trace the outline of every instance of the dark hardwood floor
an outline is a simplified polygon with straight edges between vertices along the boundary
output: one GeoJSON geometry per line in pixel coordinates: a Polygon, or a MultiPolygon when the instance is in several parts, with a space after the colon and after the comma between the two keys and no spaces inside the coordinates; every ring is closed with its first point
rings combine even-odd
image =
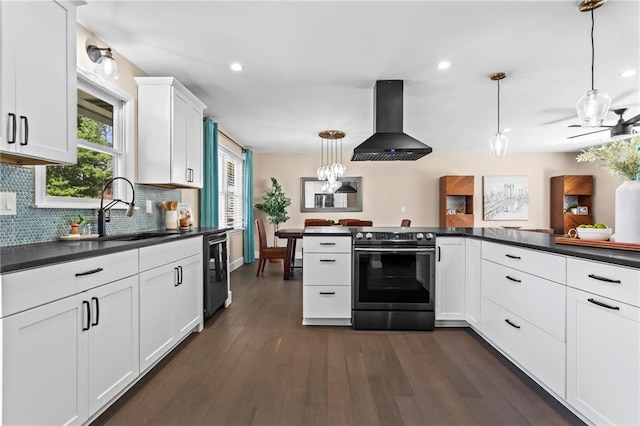
{"type": "Polygon", "coordinates": [[[346,327],[318,327],[302,326],[302,271],[296,270],[292,280],[282,281],[282,264],[267,264],[264,275],[256,277],[254,264],[243,266],[231,274],[233,302],[229,308],[220,310],[207,323],[202,333],[192,335],[95,421],[94,425],[170,424],[175,425],[349,425],[557,425],[574,423],[571,417],[552,407],[465,329],[438,329],[433,332],[359,331],[346,327]]]}

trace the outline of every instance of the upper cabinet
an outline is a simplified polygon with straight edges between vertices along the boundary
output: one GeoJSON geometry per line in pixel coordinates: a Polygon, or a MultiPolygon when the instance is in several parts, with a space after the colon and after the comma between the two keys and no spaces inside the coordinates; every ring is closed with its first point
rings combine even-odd
{"type": "Polygon", "coordinates": [[[0,151],[2,162],[18,164],[67,164],[76,162],[76,29],[76,8],[68,2],[58,1],[18,2],[0,2],[0,151]]]}
{"type": "Polygon", "coordinates": [[[177,187],[202,188],[203,150],[203,112],[206,107],[203,103],[173,77],[135,77],[138,87],[138,183],[162,185],[177,187]]]}

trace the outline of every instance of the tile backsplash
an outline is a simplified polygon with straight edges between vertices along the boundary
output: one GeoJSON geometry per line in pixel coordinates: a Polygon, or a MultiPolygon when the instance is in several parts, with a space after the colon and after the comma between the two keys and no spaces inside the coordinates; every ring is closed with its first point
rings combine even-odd
{"type": "MultiPolygon", "coordinates": [[[[59,236],[68,235],[71,219],[79,214],[91,221],[92,232],[97,233],[97,210],[85,209],[33,208],[34,198],[34,185],[33,166],[19,166],[0,164],[0,192],[15,192],[17,200],[16,204],[17,214],[9,216],[0,214],[0,246],[7,246],[59,240],[59,236]]],[[[111,210],[111,220],[106,226],[107,235],[159,229],[164,228],[164,211],[160,202],[167,200],[174,200],[181,201],[181,191],[144,185],[135,185],[135,197],[137,209],[132,217],[126,217],[124,210],[111,210]],[[145,205],[147,200],[151,200],[153,207],[153,214],[145,213],[145,205]]]]}

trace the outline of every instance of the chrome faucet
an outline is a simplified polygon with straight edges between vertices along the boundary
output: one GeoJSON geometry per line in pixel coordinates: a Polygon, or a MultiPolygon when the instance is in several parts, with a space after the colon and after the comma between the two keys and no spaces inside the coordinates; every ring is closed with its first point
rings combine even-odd
{"type": "Polygon", "coordinates": [[[134,214],[135,200],[135,190],[133,184],[127,179],[123,177],[115,177],[106,182],[101,194],[101,199],[100,208],[98,211],[98,231],[99,237],[104,237],[106,229],[106,222],[109,220],[105,217],[105,213],[112,207],[119,202],[123,203],[128,205],[126,216],[130,217],[134,214]],[[128,202],[118,199],[114,199],[109,203],[105,206],[103,206],[104,202],[104,194],[108,186],[114,181],[120,179],[125,180],[131,186],[132,192],[132,200],[128,202]]]}

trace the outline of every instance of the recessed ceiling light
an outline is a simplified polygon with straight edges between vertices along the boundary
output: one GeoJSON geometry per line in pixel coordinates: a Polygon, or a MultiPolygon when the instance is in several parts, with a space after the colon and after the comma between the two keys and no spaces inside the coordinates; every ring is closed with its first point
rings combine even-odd
{"type": "Polygon", "coordinates": [[[237,71],[238,72],[243,70],[244,68],[245,67],[241,64],[237,62],[235,62],[231,64],[230,67],[233,71],[237,71]]]}
{"type": "Polygon", "coordinates": [[[622,77],[628,77],[632,76],[636,74],[636,71],[631,69],[630,70],[626,70],[619,75],[622,77]]]}
{"type": "Polygon", "coordinates": [[[438,64],[438,69],[445,70],[443,69],[448,69],[451,65],[451,63],[447,61],[443,61],[438,64]]]}

